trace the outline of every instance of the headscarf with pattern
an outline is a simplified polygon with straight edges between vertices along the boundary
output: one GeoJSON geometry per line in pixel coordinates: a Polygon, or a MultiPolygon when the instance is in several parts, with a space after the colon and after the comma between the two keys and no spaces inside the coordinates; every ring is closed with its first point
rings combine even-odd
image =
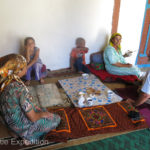
{"type": "MultiPolygon", "coordinates": [[[[122,35],[119,33],[113,33],[111,36],[110,40],[109,41],[109,45],[114,46],[113,41],[112,43],[112,39],[116,36],[120,36],[122,39],[122,35]]],[[[119,45],[118,48],[119,51],[121,51],[121,45],[119,45]]]]}
{"type": "Polygon", "coordinates": [[[10,54],[5,56],[4,56],[0,58],[0,85],[1,85],[0,89],[1,93],[7,85],[13,80],[15,80],[19,82],[23,83],[18,75],[18,73],[22,71],[23,68],[27,66],[27,64],[26,60],[22,55],[16,54],[10,54]]]}

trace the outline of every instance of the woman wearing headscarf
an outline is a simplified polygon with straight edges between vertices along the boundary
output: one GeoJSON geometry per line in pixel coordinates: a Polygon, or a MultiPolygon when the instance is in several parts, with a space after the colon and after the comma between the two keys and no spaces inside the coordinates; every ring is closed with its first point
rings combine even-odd
{"type": "Polygon", "coordinates": [[[111,74],[118,75],[135,75],[139,78],[145,76],[146,73],[145,72],[141,72],[138,67],[131,65],[133,64],[126,63],[125,59],[122,54],[121,49],[121,45],[120,45],[122,37],[121,34],[117,33],[113,33],[115,34],[112,34],[111,39],[110,37],[109,45],[105,48],[103,56],[104,58],[105,67],[107,71],[111,74]]]}
{"type": "Polygon", "coordinates": [[[60,117],[57,115],[50,113],[44,109],[37,106],[32,103],[32,98],[30,95],[28,90],[20,78],[24,75],[26,74],[27,68],[27,63],[25,58],[21,55],[13,54],[11,54],[0,58],[0,114],[5,124],[9,130],[14,135],[21,137],[26,143],[33,143],[38,140],[42,139],[46,133],[47,133],[51,130],[56,128],[60,122],[60,117]]]}

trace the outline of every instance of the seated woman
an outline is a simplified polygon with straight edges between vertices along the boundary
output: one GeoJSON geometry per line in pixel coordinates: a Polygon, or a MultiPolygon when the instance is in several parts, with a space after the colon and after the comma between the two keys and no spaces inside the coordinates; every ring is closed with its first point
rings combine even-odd
{"type": "Polygon", "coordinates": [[[71,56],[70,61],[71,69],[72,71],[77,70],[78,73],[88,73],[90,72],[88,68],[86,66],[85,59],[85,55],[88,51],[88,49],[89,48],[85,47],[85,40],[82,38],[77,38],[76,41],[76,48],[73,48],[71,52],[71,56]]]}
{"type": "Polygon", "coordinates": [[[144,77],[146,73],[145,72],[141,72],[136,66],[132,66],[132,64],[126,63],[126,62],[121,52],[121,47],[120,45],[122,36],[118,33],[114,33],[114,35],[113,33],[110,39],[109,44],[109,45],[105,48],[103,56],[104,58],[105,67],[107,71],[111,74],[118,75],[135,75],[139,78],[144,77]]]}
{"type": "Polygon", "coordinates": [[[4,122],[4,123],[10,131],[10,133],[13,133],[13,136],[18,136],[22,138],[25,142],[25,144],[33,143],[38,140],[44,138],[45,134],[49,132],[50,130],[54,129],[59,125],[60,121],[60,117],[57,115],[50,113],[44,109],[34,105],[32,102],[32,98],[27,88],[21,80],[20,77],[21,77],[26,73],[27,69],[27,63],[25,58],[21,55],[13,54],[11,54],[0,58],[0,91],[0,114],[4,122]]]}
{"type": "Polygon", "coordinates": [[[41,71],[42,69],[43,64],[42,63],[41,59],[39,57],[40,49],[36,47],[35,46],[35,40],[31,37],[27,37],[24,42],[25,50],[25,56],[27,60],[28,65],[27,66],[27,73],[25,77],[27,81],[26,82],[25,84],[28,85],[30,84],[31,76],[32,71],[34,71],[35,76],[35,80],[39,80],[42,83],[44,83],[43,75],[41,71]]]}

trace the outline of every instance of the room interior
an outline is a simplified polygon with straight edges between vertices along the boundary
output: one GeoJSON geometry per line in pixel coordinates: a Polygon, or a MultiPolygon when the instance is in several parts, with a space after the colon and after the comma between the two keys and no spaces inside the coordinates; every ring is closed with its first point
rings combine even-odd
{"type": "MultiPolygon", "coordinates": [[[[50,109],[56,109],[72,107],[72,103],[64,88],[60,83],[60,81],[81,77],[81,75],[70,70],[70,54],[71,50],[75,45],[75,39],[78,37],[83,37],[86,41],[86,45],[89,49],[89,51],[86,55],[86,63],[90,65],[90,57],[93,53],[102,52],[107,45],[111,34],[117,32],[121,33],[122,37],[121,49],[123,54],[124,54],[130,50],[133,53],[125,60],[145,71],[149,71],[150,64],[149,61],[149,55],[150,43],[149,39],[150,31],[150,0],[91,0],[29,0],[15,0],[11,1],[7,0],[0,0],[0,16],[1,20],[0,37],[0,52],[2,56],[12,53],[18,53],[22,54],[24,50],[23,41],[24,43],[24,38],[30,36],[35,38],[36,44],[40,49],[40,57],[46,66],[48,75],[45,79],[45,85],[40,85],[38,81],[33,81],[32,80],[30,90],[33,94],[35,89],[41,91],[48,92],[46,89],[52,90],[49,95],[54,102],[56,99],[61,102],[52,106],[46,106],[46,100],[39,100],[39,104],[50,109]]],[[[133,130],[129,130],[91,135],[78,138],[74,138],[70,139],[66,142],[51,142],[53,144],[24,147],[7,146],[7,149],[66,149],[70,147],[73,149],[80,148],[92,149],[92,145],[90,148],[90,143],[103,140],[107,140],[116,137],[122,136],[136,132],[135,136],[139,134],[144,135],[148,134],[145,127],[133,130]],[[75,147],[75,146],[83,145],[80,147],[75,147]],[[87,144],[86,146],[81,144],[87,144]]],[[[132,83],[121,80],[112,82],[108,81],[103,81],[98,78],[104,85],[125,99],[129,93],[129,98],[137,98],[136,94],[137,86],[134,80],[132,83]]],[[[0,140],[12,139],[7,131],[6,127],[0,121],[0,140]]],[[[148,128],[150,125],[149,115],[150,109],[149,103],[140,108],[141,115],[145,115],[148,128]]],[[[113,149],[113,143],[108,144],[110,147],[102,145],[98,143],[99,148],[101,145],[103,149],[113,149]]],[[[5,145],[0,144],[0,148],[4,149],[5,145]]],[[[36,94],[32,96],[36,98],[36,94]]],[[[124,142],[123,145],[127,145],[124,142]]]]}

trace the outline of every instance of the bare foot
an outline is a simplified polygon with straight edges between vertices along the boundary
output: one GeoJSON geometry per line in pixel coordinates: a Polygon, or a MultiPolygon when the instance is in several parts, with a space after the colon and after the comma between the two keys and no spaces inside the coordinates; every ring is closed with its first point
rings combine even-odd
{"type": "Polygon", "coordinates": [[[80,71],[77,73],[82,74],[85,72],[80,71]]]}
{"type": "Polygon", "coordinates": [[[27,80],[25,83],[25,85],[29,86],[30,84],[30,80],[27,80]]]}
{"type": "Polygon", "coordinates": [[[126,102],[132,105],[133,107],[135,103],[135,101],[131,99],[127,99],[126,102]]]}
{"type": "Polygon", "coordinates": [[[42,84],[44,84],[44,79],[42,77],[40,80],[41,85],[42,84]]]}

